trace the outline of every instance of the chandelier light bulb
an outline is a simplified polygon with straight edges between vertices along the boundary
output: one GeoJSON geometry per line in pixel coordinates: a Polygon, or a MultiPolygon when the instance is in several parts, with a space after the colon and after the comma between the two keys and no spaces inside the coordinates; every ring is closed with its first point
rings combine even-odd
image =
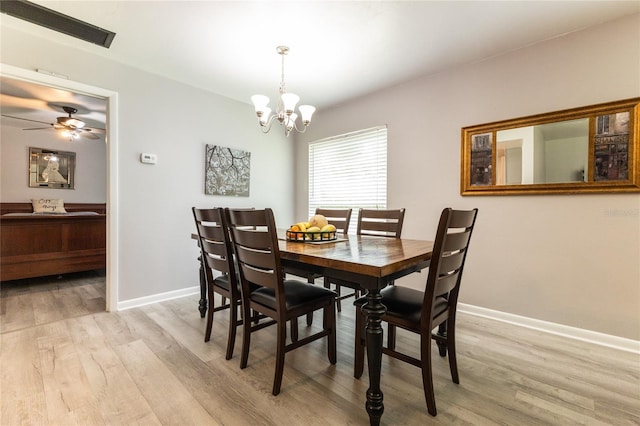
{"type": "Polygon", "coordinates": [[[294,112],[296,104],[297,104],[300,98],[296,94],[290,93],[283,93],[281,96],[284,111],[287,115],[291,115],[294,112]]]}
{"type": "Polygon", "coordinates": [[[310,105],[300,105],[299,108],[300,113],[303,124],[307,127],[311,120],[312,115],[315,111],[315,107],[314,107],[310,105]]]}
{"type": "Polygon", "coordinates": [[[263,113],[267,107],[268,103],[269,103],[269,99],[267,96],[261,95],[254,95],[251,99],[254,105],[256,113],[260,114],[258,113],[263,113]]]}
{"type": "Polygon", "coordinates": [[[293,113],[285,119],[287,132],[288,131],[291,131],[295,126],[295,122],[297,118],[297,114],[293,113]]]}
{"type": "Polygon", "coordinates": [[[259,119],[261,126],[265,126],[269,120],[269,117],[271,113],[271,108],[267,107],[264,107],[263,111],[261,116],[259,116],[259,119]]]}

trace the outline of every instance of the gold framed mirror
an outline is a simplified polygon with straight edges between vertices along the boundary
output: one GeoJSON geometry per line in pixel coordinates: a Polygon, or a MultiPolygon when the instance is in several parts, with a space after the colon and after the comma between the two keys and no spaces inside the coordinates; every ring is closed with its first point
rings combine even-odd
{"type": "Polygon", "coordinates": [[[541,114],[462,128],[461,175],[461,195],[494,195],[623,192],[640,192],[640,127],[639,123],[640,98],[618,101],[541,114]]]}

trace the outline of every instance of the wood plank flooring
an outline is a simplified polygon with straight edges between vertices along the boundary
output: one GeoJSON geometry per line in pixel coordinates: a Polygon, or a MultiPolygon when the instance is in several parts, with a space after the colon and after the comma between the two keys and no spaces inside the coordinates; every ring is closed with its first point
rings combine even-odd
{"type": "MultiPolygon", "coordinates": [[[[274,371],[275,330],[269,328],[253,335],[248,368],[239,370],[241,329],[232,360],[224,360],[228,312],[216,313],[211,341],[203,343],[205,320],[198,315],[198,295],[114,313],[104,313],[104,275],[85,273],[56,278],[3,283],[0,292],[0,411],[0,426],[27,425],[368,425],[364,404],[368,378],[353,379],[353,309],[347,301],[338,317],[338,362],[334,367],[328,362],[325,342],[318,341],[287,354],[281,395],[270,395],[274,371]]],[[[382,382],[386,408],[381,422],[386,425],[453,425],[640,425],[640,356],[460,313],[458,328],[458,356],[461,385],[451,383],[447,360],[434,354],[434,379],[438,417],[427,414],[419,369],[388,357],[383,357],[382,382]]],[[[417,337],[399,330],[398,348],[417,353],[417,337]]],[[[321,324],[318,314],[311,329],[301,320],[299,333],[303,336],[321,324]]]]}

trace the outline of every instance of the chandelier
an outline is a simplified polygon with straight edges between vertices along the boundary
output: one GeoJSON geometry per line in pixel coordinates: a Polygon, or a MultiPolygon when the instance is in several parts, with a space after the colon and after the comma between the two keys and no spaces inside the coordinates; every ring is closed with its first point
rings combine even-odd
{"type": "Polygon", "coordinates": [[[290,49],[286,46],[277,46],[277,52],[282,58],[282,67],[281,80],[279,89],[280,97],[276,106],[276,110],[274,115],[270,115],[272,110],[268,107],[269,101],[269,97],[262,95],[255,95],[251,97],[263,133],[269,132],[275,119],[284,127],[285,136],[288,136],[292,130],[302,133],[306,130],[311,120],[312,115],[315,111],[315,107],[308,105],[302,105],[298,106],[303,126],[301,130],[296,123],[298,116],[294,111],[300,97],[292,93],[287,93],[285,89],[284,72],[284,58],[288,53],[290,49]]]}

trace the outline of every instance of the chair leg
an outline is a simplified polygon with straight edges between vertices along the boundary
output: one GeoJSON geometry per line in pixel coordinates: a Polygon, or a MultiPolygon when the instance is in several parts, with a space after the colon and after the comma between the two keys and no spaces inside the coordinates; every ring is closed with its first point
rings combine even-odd
{"type": "MultiPolygon", "coordinates": [[[[438,327],[437,335],[447,338],[447,321],[441,323],[438,327]]],[[[441,357],[445,357],[447,353],[447,344],[439,342],[437,342],[438,350],[439,350],[439,354],[441,357]]]]}
{"type": "Polygon", "coordinates": [[[234,350],[238,320],[237,318],[238,314],[238,307],[237,302],[230,299],[230,314],[229,323],[228,338],[226,354],[225,359],[228,360],[232,358],[234,350]]]}
{"type": "Polygon", "coordinates": [[[293,318],[290,321],[291,342],[297,342],[298,340],[298,318],[293,318]]]}
{"type": "Polygon", "coordinates": [[[241,358],[240,367],[242,369],[246,368],[248,362],[248,358],[250,345],[251,325],[251,321],[247,320],[250,318],[250,310],[248,306],[248,301],[242,303],[243,317],[243,337],[241,358]]]}
{"type": "Polygon", "coordinates": [[[202,256],[198,256],[198,261],[200,265],[199,270],[199,276],[200,292],[201,296],[199,302],[199,310],[201,318],[204,318],[207,310],[207,291],[207,287],[206,280],[205,271],[202,260],[202,256]]]}
{"type": "Polygon", "coordinates": [[[209,342],[211,337],[212,327],[214,312],[214,293],[211,287],[212,286],[208,286],[207,293],[208,291],[208,304],[207,321],[204,341],[209,342]]]}
{"type": "Polygon", "coordinates": [[[356,307],[355,339],[354,369],[354,377],[359,378],[363,375],[364,368],[365,348],[363,335],[365,327],[365,317],[361,310],[361,307],[356,307]]]}
{"type": "Polygon", "coordinates": [[[388,324],[387,346],[387,347],[393,350],[395,349],[396,339],[396,328],[393,324],[388,324]]]}
{"type": "Polygon", "coordinates": [[[434,392],[432,375],[431,356],[431,332],[426,335],[421,335],[421,356],[423,385],[426,403],[427,405],[428,411],[432,416],[436,416],[437,414],[434,392]]]}
{"type": "Polygon", "coordinates": [[[450,318],[447,322],[447,345],[450,369],[453,383],[459,384],[459,378],[457,366],[456,350],[455,345],[455,318],[450,318]]]}
{"type": "MultiPolygon", "coordinates": [[[[341,312],[341,301],[340,299],[336,299],[338,300],[336,302],[337,312],[341,312]]],[[[341,296],[341,286],[337,284],[336,285],[336,291],[338,298],[341,296]]]]}
{"type": "MultiPolygon", "coordinates": [[[[313,312],[309,312],[306,316],[306,320],[307,326],[311,326],[313,322],[313,312]]],[[[315,279],[310,275],[307,280],[309,284],[315,284],[315,279]]]]}
{"type": "Polygon", "coordinates": [[[279,394],[280,392],[283,375],[284,367],[285,355],[286,333],[286,322],[281,321],[277,323],[277,340],[276,363],[274,381],[272,393],[275,396],[279,394]]]}
{"type": "Polygon", "coordinates": [[[337,360],[337,353],[336,322],[335,303],[332,303],[331,305],[324,308],[323,322],[325,330],[331,330],[328,336],[328,357],[331,364],[336,364],[337,360]]]}

